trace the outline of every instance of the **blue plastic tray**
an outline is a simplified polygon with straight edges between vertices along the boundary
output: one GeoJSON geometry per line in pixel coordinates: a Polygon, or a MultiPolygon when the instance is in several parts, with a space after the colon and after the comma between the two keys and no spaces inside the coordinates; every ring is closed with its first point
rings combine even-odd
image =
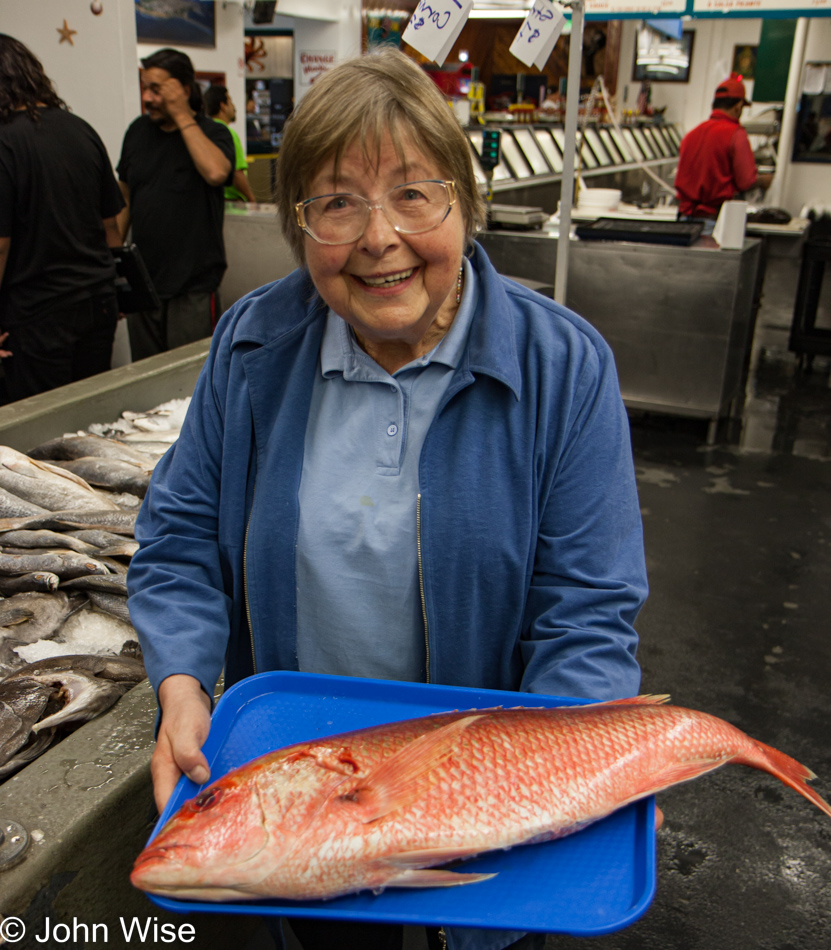
{"type": "MultiPolygon", "coordinates": [[[[599,936],[628,926],[644,913],[654,895],[656,883],[654,796],[628,806],[577,833],[555,841],[486,854],[465,862],[464,871],[497,872],[497,878],[466,886],[418,890],[388,889],[379,895],[366,892],[325,901],[265,901],[217,903],[179,900],[148,895],[158,905],[172,911],[315,917],[437,926],[444,925],[567,933],[579,936],[599,936]]],[[[248,678],[228,690],[218,702],[204,749],[214,779],[256,757],[285,745],[391,721],[446,711],[501,706],[552,706],[576,704],[583,701],[541,695],[273,671],[248,678]]],[[[174,811],[202,788],[184,777],[178,784],[153,833],[151,841],[174,811]]]]}

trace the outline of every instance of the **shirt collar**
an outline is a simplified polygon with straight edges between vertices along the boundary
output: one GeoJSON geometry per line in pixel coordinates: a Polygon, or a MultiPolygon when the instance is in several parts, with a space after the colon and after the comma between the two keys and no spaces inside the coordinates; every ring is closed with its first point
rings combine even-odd
{"type": "Polygon", "coordinates": [[[710,118],[711,120],[716,119],[726,120],[735,124],[740,124],[739,120],[729,115],[725,112],[718,109],[712,111],[710,118]]]}
{"type": "MultiPolygon", "coordinates": [[[[322,375],[327,378],[341,374],[348,380],[364,381],[377,380],[380,367],[360,346],[351,327],[329,308],[320,351],[322,375]]],[[[419,368],[436,361],[452,368],[457,367],[467,342],[479,295],[478,278],[468,259],[463,258],[464,288],[458,311],[447,333],[430,352],[400,369],[419,368]]]]}

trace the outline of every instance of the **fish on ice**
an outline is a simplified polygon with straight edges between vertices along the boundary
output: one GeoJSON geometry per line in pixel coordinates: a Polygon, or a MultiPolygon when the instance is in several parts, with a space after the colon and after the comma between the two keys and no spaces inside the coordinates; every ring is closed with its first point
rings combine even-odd
{"type": "Polygon", "coordinates": [[[133,535],[138,512],[132,511],[123,511],[115,507],[89,510],[70,510],[48,511],[41,515],[0,518],[0,533],[12,530],[24,529],[31,530],[45,529],[61,531],[68,529],[101,530],[122,535],[133,535]]]}
{"type": "Polygon", "coordinates": [[[0,626],[0,641],[6,636],[23,643],[31,643],[41,639],[48,639],[56,634],[64,622],[79,606],[79,602],[63,591],[54,592],[24,592],[15,594],[3,601],[4,615],[8,616],[10,611],[16,611],[18,618],[13,625],[0,626]]]}
{"type": "Polygon", "coordinates": [[[39,549],[18,549],[27,552],[19,554],[0,551],[0,573],[7,575],[20,575],[39,572],[53,573],[64,579],[68,579],[91,574],[105,575],[109,573],[107,566],[99,560],[73,551],[45,550],[41,554],[39,549]]]}
{"type": "Polygon", "coordinates": [[[107,710],[128,690],[146,676],[142,660],[125,656],[82,655],[52,657],[29,664],[0,680],[0,781],[23,767],[47,749],[55,737],[57,727],[75,727],[107,710]]]}
{"type": "Polygon", "coordinates": [[[34,460],[10,447],[0,445],[0,487],[26,501],[49,511],[66,510],[83,510],[116,508],[115,504],[101,498],[86,481],[71,472],[64,470],[45,461],[34,460]]]}
{"type": "Polygon", "coordinates": [[[790,757],[755,740],[727,722],[705,713],[663,704],[666,697],[644,697],[577,707],[496,709],[449,713],[398,722],[294,745],[260,757],[207,786],[177,812],[137,858],[130,880],[140,889],[166,897],[218,901],[276,898],[297,900],[330,898],[366,889],[437,887],[473,883],[490,876],[452,871],[435,866],[489,851],[557,838],[576,831],[627,804],[732,762],[767,771],[831,816],[831,807],[805,782],[815,775],[790,757]]]}
{"type": "Polygon", "coordinates": [[[92,486],[108,489],[115,492],[126,492],[143,498],[149,486],[151,472],[146,466],[140,467],[135,463],[112,458],[90,457],[83,457],[78,459],[54,462],[56,466],[79,476],[92,486]]]}
{"type": "Polygon", "coordinates": [[[145,466],[149,463],[146,455],[122,443],[96,435],[86,434],[82,435],[60,437],[41,444],[27,453],[30,458],[48,461],[67,461],[93,457],[114,459],[133,463],[139,466],[145,466]]]}

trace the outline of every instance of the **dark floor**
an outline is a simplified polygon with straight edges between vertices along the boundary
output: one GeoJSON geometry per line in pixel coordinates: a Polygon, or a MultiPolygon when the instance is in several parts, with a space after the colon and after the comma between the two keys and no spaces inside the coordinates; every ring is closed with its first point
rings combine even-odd
{"type": "MultiPolygon", "coordinates": [[[[782,279],[768,281],[756,329],[745,404],[738,422],[720,424],[715,446],[708,447],[706,422],[633,414],[632,429],[652,594],[638,621],[644,692],[671,694],[674,702],[722,716],[756,738],[785,751],[817,772],[816,790],[831,799],[831,394],[828,358],[815,357],[810,374],[799,371],[797,357],[787,349],[795,280],[794,261],[773,262],[770,272],[782,279]]],[[[813,950],[831,946],[831,819],[773,778],[736,765],[659,795],[666,818],[658,837],[658,884],[655,899],[639,921],[614,935],[589,939],[550,934],[546,950],[813,950]]],[[[421,930],[407,928],[405,950],[422,950],[426,945],[421,930]]],[[[246,950],[262,950],[271,945],[264,937],[246,950]]]]}

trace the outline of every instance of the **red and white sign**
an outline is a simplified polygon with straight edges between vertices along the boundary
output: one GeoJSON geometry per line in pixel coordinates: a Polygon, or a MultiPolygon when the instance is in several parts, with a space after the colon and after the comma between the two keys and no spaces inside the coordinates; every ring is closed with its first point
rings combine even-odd
{"type": "Polygon", "coordinates": [[[317,78],[336,64],[336,55],[334,51],[300,51],[299,56],[299,86],[311,86],[317,78]]]}

